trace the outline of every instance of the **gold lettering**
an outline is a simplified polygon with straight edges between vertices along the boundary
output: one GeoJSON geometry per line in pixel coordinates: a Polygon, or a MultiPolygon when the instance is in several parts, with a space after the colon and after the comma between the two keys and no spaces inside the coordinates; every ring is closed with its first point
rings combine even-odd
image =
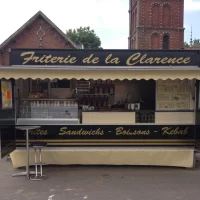
{"type": "MultiPolygon", "coordinates": [[[[154,60],[156,64],[160,64],[161,60],[161,58],[156,57],[154,60]]],[[[168,59],[168,58],[167,57],[167,59],[168,59]]]]}
{"type": "Polygon", "coordinates": [[[93,64],[97,64],[99,62],[99,58],[97,57],[95,57],[92,61],[93,64]]]}
{"type": "Polygon", "coordinates": [[[66,134],[66,129],[68,128],[64,127],[60,129],[60,131],[59,135],[61,135],[61,136],[66,134]]]}
{"type": "Polygon", "coordinates": [[[117,129],[116,127],[116,135],[150,135],[150,130],[136,130],[132,131],[129,129],[130,130],[126,130],[122,127],[118,127],[117,129]]]}
{"type": "MultiPolygon", "coordinates": [[[[24,58],[24,62],[21,64],[27,64],[27,63],[32,61],[36,63],[46,63],[44,64],[51,63],[58,63],[56,62],[63,63],[68,63],[72,64],[77,62],[77,61],[76,57],[71,57],[69,54],[68,56],[64,58],[65,57],[52,57],[52,55],[42,55],[41,57],[39,56],[35,56],[35,52],[23,52],[20,56],[22,57],[27,56],[29,56],[24,58]]],[[[99,63],[99,59],[98,57],[94,57],[92,61],[93,63],[97,63],[97,60],[99,63]]]]}
{"type": "Polygon", "coordinates": [[[141,55],[140,53],[137,53],[132,55],[127,59],[126,63],[128,66],[132,66],[140,62],[140,60],[138,60],[141,55]]]}
{"type": "Polygon", "coordinates": [[[44,136],[48,134],[48,131],[46,130],[42,130],[39,129],[35,130],[30,130],[29,134],[30,132],[30,135],[42,135],[40,136],[44,135],[44,136]]]}
{"type": "Polygon", "coordinates": [[[66,65],[69,61],[70,56],[68,56],[64,59],[64,63],[66,63],[66,65]]]}
{"type": "MultiPolygon", "coordinates": [[[[166,57],[162,58],[161,62],[160,60],[161,64],[167,64],[168,60],[168,59],[169,58],[166,57]]],[[[158,57],[158,59],[159,59],[159,58],[158,57]]]]}
{"type": "Polygon", "coordinates": [[[71,65],[72,64],[77,62],[77,61],[76,57],[72,57],[70,60],[71,65]]]}
{"type": "Polygon", "coordinates": [[[65,135],[80,135],[78,136],[85,135],[104,135],[104,131],[99,128],[96,130],[90,129],[92,130],[84,130],[82,127],[81,129],[77,131],[78,130],[73,130],[73,131],[66,128],[68,127],[62,127],[60,130],[59,136],[60,134],[60,136],[65,135]]]}
{"type": "Polygon", "coordinates": [[[68,63],[72,64],[77,62],[77,61],[76,57],[70,57],[70,55],[69,55],[64,59],[64,63],[68,64],[66,63],[68,63]]]}
{"type": "Polygon", "coordinates": [[[191,62],[191,61],[190,57],[186,57],[183,61],[184,64],[187,64],[191,62]]]}
{"type": "Polygon", "coordinates": [[[67,135],[77,135],[76,132],[77,131],[69,131],[71,130],[67,131],[67,135]]]}
{"type": "Polygon", "coordinates": [[[51,58],[53,57],[51,55],[47,55],[49,56],[46,56],[45,63],[49,63],[51,58]]]}
{"type": "Polygon", "coordinates": [[[83,59],[83,63],[87,63],[88,64],[92,63],[93,64],[97,64],[99,61],[99,57],[94,57],[94,54],[91,54],[91,55],[83,59]]]}
{"type": "Polygon", "coordinates": [[[38,63],[40,58],[36,56],[35,55],[32,59],[32,61],[35,61],[33,62],[38,63]]]}
{"type": "Polygon", "coordinates": [[[112,54],[110,54],[106,57],[105,62],[107,64],[111,63],[110,62],[110,60],[112,56],[112,54]]]}
{"type": "Polygon", "coordinates": [[[46,55],[43,55],[39,60],[40,63],[44,63],[45,62],[44,58],[45,60],[46,55]]]}
{"type": "Polygon", "coordinates": [[[140,59],[140,63],[143,64],[145,63],[145,59],[147,56],[147,54],[144,54],[140,59]]]}
{"type": "Polygon", "coordinates": [[[110,54],[106,57],[105,62],[107,64],[111,64],[109,63],[114,64],[119,64],[120,62],[119,58],[117,57],[112,58],[112,54],[110,54]]]}
{"type": "MultiPolygon", "coordinates": [[[[148,54],[142,54],[139,52],[133,54],[127,58],[126,63],[127,66],[133,66],[138,64],[150,64],[150,65],[155,63],[158,64],[172,64],[170,65],[177,64],[187,64],[191,62],[191,58],[189,57],[178,57],[180,58],[174,57],[170,57],[172,58],[166,57],[162,58],[158,57],[148,57],[148,54]]],[[[62,63],[69,64],[67,63],[73,64],[77,62],[77,58],[75,57],[71,57],[71,54],[66,57],[59,57],[50,55],[46,55],[36,56],[34,51],[28,51],[30,52],[25,52],[21,53],[20,57],[24,57],[23,60],[22,64],[26,64],[30,62],[41,63],[46,63],[44,64],[53,63],[62,63]]],[[[83,58],[82,62],[85,64],[96,64],[100,62],[100,58],[94,55],[95,54],[91,54],[87,57],[83,58]]],[[[118,64],[121,62],[120,61],[119,57],[113,57],[113,54],[110,54],[106,57],[105,62],[107,64],[118,64]]]]}
{"type": "Polygon", "coordinates": [[[169,58],[168,60],[168,64],[175,64],[177,59],[178,58],[169,58]]]}
{"type": "MultiPolygon", "coordinates": [[[[142,55],[139,52],[132,55],[127,59],[126,64],[126,65],[131,66],[138,64],[138,63],[143,64],[155,64],[153,63],[160,64],[187,64],[191,62],[191,60],[189,57],[183,58],[185,57],[176,58],[178,57],[171,57],[173,58],[166,57],[162,58],[156,57],[147,57],[148,55],[146,54],[142,55]]],[[[106,58],[110,59],[111,57],[110,55],[106,58]]]]}
{"type": "Polygon", "coordinates": [[[83,131],[82,127],[80,130],[76,132],[77,135],[81,135],[82,130],[83,131]]]}
{"type": "Polygon", "coordinates": [[[36,52],[25,52],[20,55],[21,57],[24,56],[29,55],[29,57],[23,59],[26,60],[21,64],[25,64],[32,60],[35,53],[36,52]]]}
{"type": "Polygon", "coordinates": [[[59,63],[63,63],[64,61],[64,57],[58,57],[58,61],[59,63]]]}
{"type": "Polygon", "coordinates": [[[153,64],[154,62],[153,58],[149,58],[147,59],[146,59],[144,63],[147,64],[153,64]]]}
{"type": "Polygon", "coordinates": [[[52,57],[50,62],[52,63],[56,63],[58,60],[58,58],[56,57],[52,57]]]}
{"type": "Polygon", "coordinates": [[[179,58],[178,58],[176,62],[178,63],[176,64],[180,64],[183,63],[183,59],[185,58],[181,57],[179,58]]]}
{"type": "Polygon", "coordinates": [[[188,133],[188,129],[190,128],[186,127],[185,129],[180,129],[180,127],[176,127],[174,130],[172,127],[166,127],[162,128],[162,135],[187,135],[188,133]]]}

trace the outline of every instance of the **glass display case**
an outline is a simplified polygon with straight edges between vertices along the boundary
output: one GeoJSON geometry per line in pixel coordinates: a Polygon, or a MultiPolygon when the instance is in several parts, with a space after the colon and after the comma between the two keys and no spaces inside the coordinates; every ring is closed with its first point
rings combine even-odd
{"type": "Polygon", "coordinates": [[[49,124],[47,125],[54,124],[64,124],[75,124],[79,123],[79,119],[78,106],[77,102],[73,99],[21,99],[20,102],[18,110],[19,110],[18,114],[17,123],[18,125],[25,124],[43,124],[41,125],[49,124]]]}

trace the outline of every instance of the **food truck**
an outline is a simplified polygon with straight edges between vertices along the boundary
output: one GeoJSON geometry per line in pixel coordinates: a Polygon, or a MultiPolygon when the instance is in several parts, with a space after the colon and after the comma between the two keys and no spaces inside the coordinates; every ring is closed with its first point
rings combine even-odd
{"type": "MultiPolygon", "coordinates": [[[[76,45],[45,15],[40,11],[0,45],[0,120],[1,158],[9,154],[14,168],[26,166],[26,139],[24,131],[16,130],[16,126],[39,125],[40,129],[29,131],[30,141],[42,141],[47,142],[47,147],[42,150],[44,163],[62,165],[72,164],[103,165],[146,165],[171,166],[191,168],[195,162],[194,155],[199,146],[200,112],[199,94],[200,66],[200,50],[146,50],[142,49],[128,50],[108,50],[82,49],[76,45]]],[[[34,164],[34,152],[30,149],[30,165],[34,164]]]]}
{"type": "MultiPolygon", "coordinates": [[[[14,120],[14,125],[41,125],[40,129],[30,131],[30,141],[43,141],[48,143],[48,147],[43,150],[43,158],[47,164],[109,164],[132,165],[158,165],[171,166],[192,167],[194,160],[194,150],[198,144],[199,75],[200,51],[186,50],[98,50],[72,49],[34,49],[12,48],[10,52],[10,66],[1,66],[0,71],[1,81],[2,111],[10,112],[14,120]]],[[[11,159],[14,167],[22,167],[25,162],[25,135],[15,130],[15,149],[11,154],[11,159]]]]}

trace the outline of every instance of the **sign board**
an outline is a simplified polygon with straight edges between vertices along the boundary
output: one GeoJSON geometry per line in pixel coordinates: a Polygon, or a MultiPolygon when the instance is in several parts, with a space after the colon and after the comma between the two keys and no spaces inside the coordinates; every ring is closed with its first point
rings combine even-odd
{"type": "MultiPolygon", "coordinates": [[[[82,145],[85,143],[89,144],[93,142],[98,146],[100,142],[106,144],[110,143],[114,143],[117,145],[124,142],[129,143],[142,145],[142,142],[152,146],[152,142],[161,141],[167,144],[167,141],[171,140],[171,146],[175,141],[178,143],[184,142],[186,143],[194,139],[194,125],[77,125],[51,125],[47,126],[41,126],[41,128],[36,130],[31,130],[29,133],[29,139],[35,141],[40,140],[48,142],[48,146],[62,146],[65,144],[75,143],[75,145],[82,145]]],[[[25,138],[26,140],[25,131],[24,133],[19,130],[16,130],[16,139],[18,145],[25,145],[25,138]]]]}
{"type": "Polygon", "coordinates": [[[138,66],[153,66],[151,67],[160,66],[200,66],[200,58],[199,51],[185,50],[130,50],[93,50],[83,49],[85,50],[77,49],[11,49],[10,56],[10,65],[49,65],[88,66],[131,66],[129,67],[138,66]]]}
{"type": "Polygon", "coordinates": [[[173,80],[167,79],[169,80],[158,80],[157,83],[156,88],[157,86],[156,95],[156,109],[159,110],[190,110],[190,99],[191,97],[190,92],[191,94],[190,87],[190,81],[186,79],[184,80],[173,80]]]}

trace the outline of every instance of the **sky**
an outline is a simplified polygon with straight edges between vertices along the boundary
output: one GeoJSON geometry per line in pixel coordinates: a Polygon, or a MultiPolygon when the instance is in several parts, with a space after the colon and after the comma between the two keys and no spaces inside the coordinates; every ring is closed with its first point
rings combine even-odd
{"type": "MultiPolygon", "coordinates": [[[[68,29],[73,28],[78,28],[81,26],[90,26],[100,38],[102,42],[102,47],[105,49],[128,49],[129,16],[128,12],[129,6],[129,0],[55,0],[57,1],[49,0],[36,0],[32,1],[22,0],[1,0],[0,5],[1,9],[0,14],[1,29],[0,30],[0,44],[13,33],[38,11],[40,10],[64,32],[68,29]]],[[[200,28],[199,24],[200,14],[200,0],[185,0],[184,26],[185,28],[185,41],[189,41],[190,38],[191,26],[193,31],[193,38],[200,38],[200,28]]]]}

